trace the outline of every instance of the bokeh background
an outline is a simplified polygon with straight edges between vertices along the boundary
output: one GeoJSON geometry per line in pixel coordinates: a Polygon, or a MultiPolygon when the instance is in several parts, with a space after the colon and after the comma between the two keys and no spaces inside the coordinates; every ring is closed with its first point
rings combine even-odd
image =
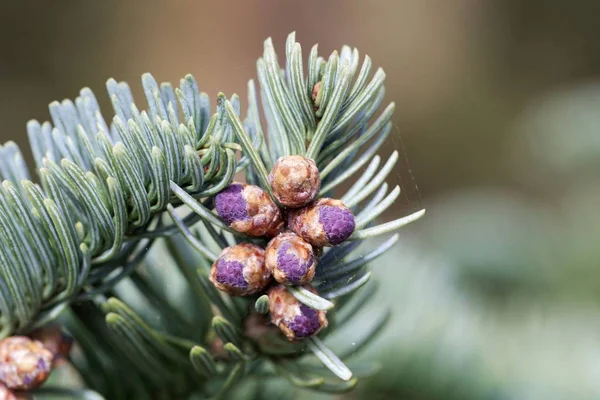
{"type": "Polygon", "coordinates": [[[139,2],[105,1],[2,2],[0,9],[0,142],[15,140],[27,154],[25,123],[30,119],[48,120],[47,104],[54,100],[75,97],[83,86],[95,91],[108,115],[110,107],[103,84],[109,77],[129,81],[141,100],[140,74],[150,71],[160,81],[176,81],[190,71],[209,95],[239,93],[244,99],[247,80],[255,76],[255,61],[262,53],[262,40],[271,35],[280,54],[288,32],[295,31],[306,52],[316,42],[324,55],[349,43],[386,70],[387,99],[397,103],[396,134],[386,152],[398,147],[405,156],[393,180],[401,184],[405,195],[388,217],[404,215],[424,205],[428,210],[426,217],[403,231],[401,243],[372,266],[382,283],[378,297],[394,306],[393,321],[376,346],[357,356],[379,359],[384,367],[381,375],[363,383],[347,399],[600,399],[600,63],[600,1],[509,0],[255,1],[207,1],[139,2]]]}

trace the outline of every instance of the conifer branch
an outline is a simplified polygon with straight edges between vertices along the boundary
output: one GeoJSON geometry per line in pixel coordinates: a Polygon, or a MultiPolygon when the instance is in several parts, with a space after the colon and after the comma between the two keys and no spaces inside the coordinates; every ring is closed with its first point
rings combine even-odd
{"type": "MultiPolygon", "coordinates": [[[[149,73],[141,76],[147,108],[137,107],[128,84],[110,79],[106,85],[115,117],[104,119],[92,90],[84,88],[76,99],[50,103],[51,122],[30,121],[26,126],[35,164],[34,172],[30,172],[18,147],[11,141],[0,148],[0,339],[30,332],[58,318],[74,336],[82,351],[71,359],[90,390],[42,388],[42,392],[117,399],[134,398],[184,398],[192,393],[228,396],[240,381],[269,369],[286,378],[292,385],[330,393],[341,393],[353,388],[357,380],[343,361],[350,353],[337,357],[323,342],[332,331],[344,330],[344,322],[359,312],[375,287],[367,265],[394,245],[399,237],[395,235],[362,257],[350,258],[364,239],[389,233],[421,217],[425,210],[373,227],[374,221],[396,201],[401,188],[388,189],[386,181],[399,156],[395,151],[382,167],[377,152],[391,132],[393,102],[377,114],[383,100],[385,73],[379,68],[371,78],[372,62],[367,56],[361,65],[358,50],[345,46],[324,59],[315,44],[309,53],[305,74],[301,47],[292,32],[285,43],[285,63],[280,67],[271,39],[265,40],[263,56],[257,62],[258,87],[249,80],[246,116],[242,116],[240,97],[218,94],[215,111],[190,74],[175,88],[167,82],[159,85],[149,73]],[[286,156],[303,156],[320,172],[319,185],[306,207],[329,206],[356,215],[356,228],[349,242],[319,244],[328,246],[314,263],[315,287],[291,284],[277,293],[299,309],[312,309],[319,320],[318,336],[289,342],[265,317],[269,314],[273,323],[276,303],[268,292],[238,298],[216,289],[211,268],[225,249],[244,244],[263,250],[268,241],[236,228],[215,210],[215,197],[230,188],[236,172],[245,175],[246,183],[261,189],[277,208],[290,207],[274,187],[272,172],[286,156]],[[328,199],[334,190],[356,174],[355,183],[337,200],[328,199]],[[301,364],[308,348],[325,365],[320,367],[301,364]],[[326,330],[325,311],[339,318],[326,330]],[[168,293],[174,285],[181,289],[177,301],[168,293]],[[327,367],[334,375],[323,374],[327,367]]],[[[366,345],[385,325],[387,314],[360,341],[366,345]]],[[[289,339],[298,339],[288,326],[279,326],[289,339]]],[[[356,366],[355,377],[374,368],[356,366]]]]}

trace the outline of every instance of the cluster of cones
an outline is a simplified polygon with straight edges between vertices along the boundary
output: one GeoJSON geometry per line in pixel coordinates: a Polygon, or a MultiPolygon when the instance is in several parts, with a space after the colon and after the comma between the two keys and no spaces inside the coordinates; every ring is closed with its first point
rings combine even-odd
{"type": "Polygon", "coordinates": [[[251,236],[271,238],[265,249],[249,242],[225,248],[212,266],[210,280],[219,289],[233,296],[246,296],[267,293],[269,300],[269,311],[272,323],[280,328],[290,341],[314,335],[327,325],[325,311],[313,309],[301,303],[285,289],[287,285],[302,286],[314,293],[314,289],[310,286],[323,247],[339,245],[351,236],[355,227],[354,215],[340,200],[327,198],[315,199],[320,189],[320,178],[318,168],[313,160],[297,155],[279,158],[268,176],[271,192],[281,206],[276,204],[267,193],[257,186],[239,183],[234,183],[216,196],[215,203],[217,214],[233,229],[251,236]]]}

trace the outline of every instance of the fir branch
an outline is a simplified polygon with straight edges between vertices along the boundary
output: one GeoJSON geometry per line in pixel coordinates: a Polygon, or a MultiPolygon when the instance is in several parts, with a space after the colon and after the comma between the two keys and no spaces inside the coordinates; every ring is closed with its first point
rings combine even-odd
{"type": "MultiPolygon", "coordinates": [[[[424,210],[374,227],[372,223],[398,199],[400,187],[388,191],[386,180],[399,157],[396,151],[382,167],[377,152],[391,132],[392,102],[376,117],[383,99],[385,74],[380,68],[371,77],[372,61],[367,55],[359,71],[359,51],[346,46],[323,59],[316,45],[309,52],[306,75],[303,69],[302,50],[293,33],[286,40],[284,69],[280,66],[271,39],[265,40],[263,57],[257,61],[258,88],[249,80],[246,116],[242,116],[239,96],[218,94],[216,109],[212,114],[209,97],[188,74],[175,90],[169,83],[158,84],[149,73],[141,76],[148,109],[139,109],[127,84],[110,79],[106,85],[115,115],[107,124],[90,89],[83,89],[74,101],[53,102],[49,107],[52,122],[29,121],[27,129],[40,183],[34,183],[17,146],[10,142],[0,148],[0,264],[0,338],[37,328],[60,316],[81,344],[82,353],[74,362],[89,387],[110,398],[182,398],[193,392],[224,397],[242,380],[270,368],[296,386],[331,393],[350,391],[358,382],[342,359],[352,355],[349,351],[338,358],[322,341],[333,331],[343,331],[345,322],[361,310],[375,287],[366,265],[397,243],[397,234],[367,254],[351,257],[364,239],[389,233],[423,216],[424,210]],[[214,212],[212,198],[229,186],[237,173],[243,173],[247,183],[259,186],[275,200],[268,173],[280,156],[303,155],[315,161],[323,183],[317,197],[325,197],[368,165],[340,198],[356,215],[356,228],[351,241],[325,251],[319,262],[316,277],[320,294],[299,286],[286,289],[300,302],[321,313],[326,310],[336,316],[328,329],[304,342],[289,342],[263,318],[271,304],[267,295],[236,299],[215,289],[207,273],[223,248],[249,241],[264,246],[265,241],[240,234],[214,212]],[[307,347],[325,367],[308,366],[295,361],[305,357],[307,347]],[[179,287],[183,294],[168,295],[170,287],[179,287]],[[321,376],[327,367],[337,378],[321,376]],[[150,320],[148,314],[157,315],[158,321],[150,320]]],[[[360,341],[366,345],[385,325],[387,314],[360,341]]],[[[354,375],[368,375],[374,368],[357,366],[354,375]]],[[[94,392],[81,392],[81,396],[94,396],[94,392]]]]}

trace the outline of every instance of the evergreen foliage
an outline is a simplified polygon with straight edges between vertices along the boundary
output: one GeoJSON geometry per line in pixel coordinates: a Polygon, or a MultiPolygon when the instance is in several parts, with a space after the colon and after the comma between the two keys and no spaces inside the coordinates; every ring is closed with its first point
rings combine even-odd
{"type": "MultiPolygon", "coordinates": [[[[108,122],[103,118],[92,90],[83,89],[78,98],[50,104],[51,122],[29,121],[27,128],[36,166],[33,176],[29,171],[17,146],[11,141],[0,148],[0,309],[0,337],[29,333],[59,318],[79,344],[70,357],[89,389],[76,392],[83,398],[97,398],[97,392],[108,399],[211,397],[225,396],[240,385],[252,385],[258,396],[270,378],[285,378],[291,385],[326,392],[350,391],[359,377],[375,372],[376,365],[344,365],[358,347],[368,344],[384,327],[390,313],[382,306],[376,325],[359,340],[336,355],[326,347],[331,334],[343,339],[344,323],[360,312],[376,285],[370,279],[369,264],[398,241],[396,233],[366,255],[355,251],[363,240],[390,233],[423,216],[424,210],[377,226],[374,221],[397,200],[401,188],[389,189],[385,181],[399,158],[396,151],[384,163],[377,153],[392,131],[393,102],[379,112],[384,95],[384,71],[374,69],[368,55],[361,64],[358,51],[347,46],[323,59],[314,45],[304,66],[301,47],[292,32],[286,41],[284,65],[280,66],[270,38],[264,42],[264,55],[257,61],[258,87],[253,79],[248,82],[247,112],[242,117],[240,97],[217,94],[216,111],[190,74],[181,80],[178,89],[167,83],[159,85],[149,73],[141,77],[148,109],[137,108],[128,84],[110,79],[106,86],[116,115],[108,122]],[[316,161],[322,181],[319,197],[328,197],[342,186],[350,187],[340,197],[356,217],[356,230],[348,242],[326,249],[319,261],[314,283],[319,295],[296,286],[288,290],[305,305],[328,312],[329,326],[317,337],[291,343],[263,317],[269,305],[266,295],[235,299],[218,291],[208,280],[209,268],[224,247],[247,241],[265,245],[264,241],[235,232],[213,212],[213,197],[230,184],[238,173],[270,193],[268,173],[279,157],[298,154],[316,161]]],[[[72,389],[43,388],[39,391],[72,393],[72,389]]]]}

